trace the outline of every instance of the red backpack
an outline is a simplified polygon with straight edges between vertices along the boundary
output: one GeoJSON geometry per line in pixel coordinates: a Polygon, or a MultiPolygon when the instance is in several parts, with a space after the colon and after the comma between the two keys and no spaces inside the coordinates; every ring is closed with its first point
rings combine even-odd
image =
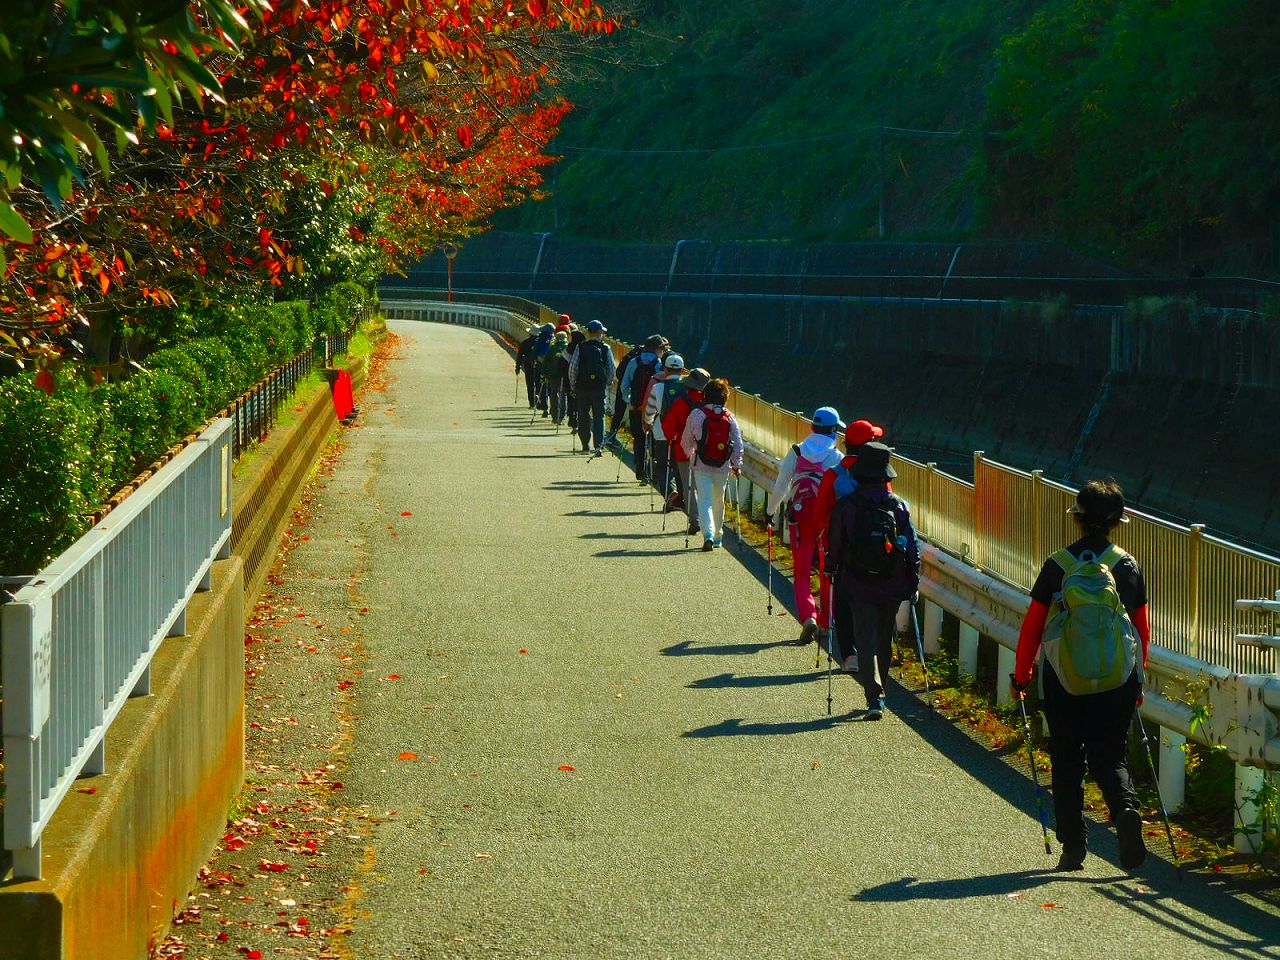
{"type": "Polygon", "coordinates": [[[824,470],[823,465],[819,462],[810,460],[802,456],[798,445],[793,445],[796,460],[794,476],[790,484],[787,514],[788,520],[793,523],[800,522],[812,513],[812,503],[816,501],[824,470]]]}
{"type": "Polygon", "coordinates": [[[731,457],[731,418],[727,411],[722,409],[717,413],[709,406],[703,406],[704,420],[701,434],[696,447],[698,458],[701,463],[713,467],[723,466],[731,457]]]}

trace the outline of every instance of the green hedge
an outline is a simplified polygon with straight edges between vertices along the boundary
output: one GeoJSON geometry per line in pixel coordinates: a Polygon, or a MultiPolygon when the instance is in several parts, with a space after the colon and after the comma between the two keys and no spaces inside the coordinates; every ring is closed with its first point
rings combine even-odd
{"type": "Polygon", "coordinates": [[[347,329],[370,295],[354,284],[339,284],[313,305],[297,302],[213,305],[175,312],[164,339],[128,377],[91,387],[64,368],[52,396],[35,387],[32,372],[0,378],[0,451],[0,575],[33,574],[83,533],[96,508],[171,447],[271,371],[311,345],[317,335],[347,329]]]}

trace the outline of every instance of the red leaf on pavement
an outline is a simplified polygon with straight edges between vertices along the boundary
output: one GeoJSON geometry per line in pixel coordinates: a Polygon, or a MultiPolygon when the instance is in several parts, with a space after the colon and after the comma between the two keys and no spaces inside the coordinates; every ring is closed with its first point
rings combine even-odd
{"type": "Polygon", "coordinates": [[[1051,903],[1042,903],[1040,907],[1047,909],[1057,909],[1058,905],[1055,903],[1049,902],[1051,903]]]}
{"type": "Polygon", "coordinates": [[[401,679],[400,675],[392,673],[381,679],[385,680],[397,680],[401,679]]]}
{"type": "Polygon", "coordinates": [[[418,755],[413,752],[407,751],[399,754],[397,759],[402,760],[418,760],[418,755]]]}
{"type": "Polygon", "coordinates": [[[259,862],[259,869],[275,872],[283,872],[289,868],[289,864],[284,862],[280,862],[261,859],[259,862]]]}
{"type": "Polygon", "coordinates": [[[527,654],[528,650],[523,648],[518,651],[521,654],[527,654]]]}
{"type": "Polygon", "coordinates": [[[77,788],[77,792],[91,795],[97,793],[97,788],[91,787],[83,787],[81,788],[77,788]]]}
{"type": "Polygon", "coordinates": [[[557,768],[561,771],[575,771],[575,767],[565,764],[567,765],[562,765],[557,768]]]}
{"type": "Polygon", "coordinates": [[[413,515],[411,511],[402,511],[401,516],[405,517],[409,517],[413,515]]]}
{"type": "Polygon", "coordinates": [[[227,942],[229,938],[227,932],[223,931],[216,936],[216,940],[219,942],[227,942]]]}

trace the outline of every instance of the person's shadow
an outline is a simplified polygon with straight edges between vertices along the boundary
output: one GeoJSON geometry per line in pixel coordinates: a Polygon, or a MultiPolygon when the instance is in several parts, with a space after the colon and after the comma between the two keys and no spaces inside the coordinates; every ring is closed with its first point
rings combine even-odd
{"type": "Polygon", "coordinates": [[[1104,878],[1058,872],[1048,868],[990,875],[921,882],[916,877],[908,876],[864,889],[851,895],[849,899],[856,902],[906,902],[916,900],[953,900],[989,896],[1005,896],[1030,890],[1056,882],[1102,884],[1131,879],[1126,875],[1104,878]]]}

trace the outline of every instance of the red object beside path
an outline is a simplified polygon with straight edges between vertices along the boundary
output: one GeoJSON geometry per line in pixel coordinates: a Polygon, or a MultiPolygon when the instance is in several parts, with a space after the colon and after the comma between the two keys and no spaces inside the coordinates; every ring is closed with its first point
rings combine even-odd
{"type": "Polygon", "coordinates": [[[340,421],[353,411],[354,403],[351,373],[346,370],[340,370],[333,384],[332,394],[336,417],[340,421]]]}

